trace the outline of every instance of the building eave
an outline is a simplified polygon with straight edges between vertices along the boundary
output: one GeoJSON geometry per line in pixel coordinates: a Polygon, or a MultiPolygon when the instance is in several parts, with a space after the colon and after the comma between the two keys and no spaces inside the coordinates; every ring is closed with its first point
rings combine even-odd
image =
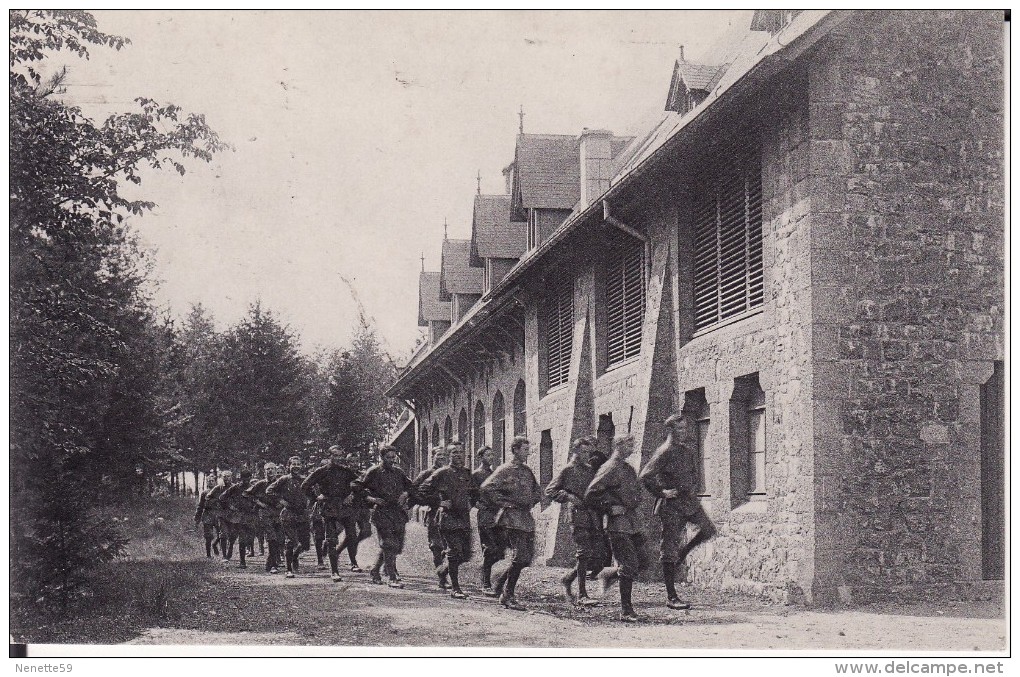
{"type": "Polygon", "coordinates": [[[610,188],[583,210],[571,216],[537,247],[527,252],[499,283],[481,298],[462,320],[445,333],[441,340],[416,363],[410,364],[400,378],[385,392],[388,397],[400,397],[421,374],[481,327],[498,311],[515,302],[513,295],[525,275],[534,270],[550,251],[558,247],[569,237],[586,225],[600,223],[603,219],[603,201],[614,199],[650,170],[660,165],[668,155],[713,117],[720,104],[734,98],[750,88],[761,84],[786,64],[795,60],[826,34],[849,18],[851,10],[806,10],[767,42],[758,53],[758,58],[741,72],[727,72],[707,98],[677,122],[676,127],[638,162],[613,179],[610,188]]]}
{"type": "Polygon", "coordinates": [[[717,102],[731,98],[771,76],[774,72],[769,66],[794,60],[818,40],[850,16],[850,10],[810,10],[802,13],[782,31],[772,37],[760,51],[761,56],[740,74],[727,73],[709,96],[679,121],[676,128],[649,154],[623,174],[615,178],[606,193],[566,221],[535,249],[530,250],[508,274],[490,290],[489,296],[497,298],[512,292],[517,282],[541,260],[545,254],[556,247],[571,234],[594,217],[601,221],[602,201],[614,198],[663,159],[693,127],[701,123],[714,112],[717,102]]]}

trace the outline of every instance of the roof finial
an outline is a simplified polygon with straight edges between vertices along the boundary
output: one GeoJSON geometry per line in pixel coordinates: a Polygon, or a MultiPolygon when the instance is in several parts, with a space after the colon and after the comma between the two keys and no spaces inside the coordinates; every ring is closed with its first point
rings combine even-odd
{"type": "Polygon", "coordinates": [[[477,194],[481,196],[481,177],[480,170],[479,170],[476,177],[477,185],[477,194]]]}
{"type": "Polygon", "coordinates": [[[444,216],[444,240],[448,240],[448,227],[447,220],[444,216]]]}
{"type": "Polygon", "coordinates": [[[521,104],[518,115],[519,115],[519,133],[524,134],[523,122],[525,114],[523,110],[523,105],[521,104]]]}
{"type": "Polygon", "coordinates": [[[425,259],[424,254],[422,251],[421,258],[421,269],[423,273],[425,270],[425,259]]]}

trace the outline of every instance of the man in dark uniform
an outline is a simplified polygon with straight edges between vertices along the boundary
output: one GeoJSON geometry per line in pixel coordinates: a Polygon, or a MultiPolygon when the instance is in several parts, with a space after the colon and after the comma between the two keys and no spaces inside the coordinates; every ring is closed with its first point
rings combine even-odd
{"type": "Polygon", "coordinates": [[[222,487],[215,497],[218,507],[220,542],[220,548],[223,561],[225,563],[232,559],[234,545],[238,537],[233,522],[234,516],[228,505],[223,501],[223,495],[233,484],[233,473],[229,470],[221,472],[222,487]]]}
{"type": "Polygon", "coordinates": [[[641,503],[642,490],[636,471],[627,461],[634,449],[633,436],[626,435],[615,439],[613,453],[595,475],[585,494],[585,501],[602,507],[608,515],[607,528],[613,555],[620,566],[603,572],[603,587],[606,591],[615,580],[619,580],[621,607],[621,621],[632,622],[639,620],[633,608],[632,601],[633,582],[648,563],[640,521],[637,511],[641,503]]]}
{"type": "Polygon", "coordinates": [[[210,495],[214,493],[218,494],[223,489],[218,489],[218,484],[213,476],[206,475],[206,490],[201,493],[200,498],[194,518],[196,525],[201,524],[205,541],[205,546],[207,558],[211,558],[213,553],[219,554],[217,526],[218,517],[215,505],[215,495],[211,500],[210,495]]]}
{"type": "MultiPolygon", "coordinates": [[[[601,561],[597,561],[593,560],[590,564],[591,567],[588,574],[588,580],[595,580],[604,568],[612,566],[612,556],[608,533],[603,530],[603,541],[601,550],[603,557],[601,561]]],[[[589,436],[588,440],[591,446],[591,450],[589,464],[596,473],[602,465],[608,460],[608,456],[599,449],[596,438],[589,436]]],[[[600,514],[599,520],[600,524],[604,522],[606,516],[600,514]]]]}
{"type": "Polygon", "coordinates": [[[292,456],[289,460],[289,474],[279,478],[266,488],[267,497],[275,499],[283,506],[280,516],[285,536],[285,552],[287,567],[286,577],[293,578],[297,572],[300,554],[310,548],[309,520],[307,506],[307,498],[301,486],[304,478],[301,474],[302,464],[300,457],[292,456]]]}
{"type": "MultiPolygon", "coordinates": [[[[337,554],[347,549],[351,572],[359,573],[363,571],[357,560],[357,554],[360,543],[372,535],[371,520],[371,508],[366,499],[366,494],[360,482],[355,482],[351,507],[356,529],[349,530],[345,528],[343,539],[337,548],[337,554]]],[[[356,455],[352,453],[348,453],[344,462],[346,466],[356,473],[360,470],[356,455]]]]}
{"type": "Polygon", "coordinates": [[[595,604],[587,595],[586,584],[586,572],[597,565],[599,569],[604,558],[603,545],[605,537],[602,527],[602,515],[584,504],[584,495],[596,472],[588,463],[592,446],[588,438],[578,438],[572,446],[572,452],[568,463],[545,489],[546,496],[564,505],[568,512],[568,518],[576,550],[577,565],[561,580],[568,598],[580,605],[595,604]],[[575,600],[571,585],[576,578],[578,585],[578,594],[575,600]]]}
{"type": "Polygon", "coordinates": [[[366,500],[373,506],[372,515],[372,522],[375,527],[381,551],[371,571],[372,582],[382,584],[380,570],[384,565],[388,578],[388,586],[396,588],[404,588],[403,583],[399,579],[396,563],[396,559],[403,549],[410,493],[412,489],[411,482],[395,464],[399,454],[394,446],[387,445],[380,449],[380,462],[367,470],[361,481],[367,495],[366,500]]]}
{"type": "Polygon", "coordinates": [[[467,595],[461,590],[459,583],[459,566],[472,558],[470,514],[471,507],[477,500],[478,489],[475,485],[470,471],[465,466],[464,451],[462,445],[450,445],[450,465],[435,470],[417,489],[431,503],[438,505],[438,512],[434,517],[446,547],[445,553],[446,561],[440,564],[437,570],[441,583],[448,573],[452,590],[451,596],[456,599],[466,599],[467,595]]]}
{"type": "Polygon", "coordinates": [[[338,569],[338,543],[340,530],[351,535],[356,527],[352,506],[354,489],[353,485],[359,478],[354,471],[343,464],[344,454],[338,446],[330,447],[330,456],[325,460],[325,464],[314,470],[304,481],[302,486],[308,496],[314,498],[320,509],[323,520],[324,538],[323,549],[328,557],[333,581],[338,583],[341,579],[338,569]]]}
{"type": "Polygon", "coordinates": [[[311,538],[315,549],[317,565],[318,570],[325,569],[323,557],[323,545],[325,538],[325,523],[322,511],[323,509],[322,503],[314,498],[318,492],[312,491],[313,501],[310,513],[311,538]]]}
{"type": "Polygon", "coordinates": [[[526,610],[515,598],[516,585],[523,569],[530,565],[534,557],[535,523],[531,510],[541,501],[542,493],[532,471],[526,464],[531,450],[527,437],[515,437],[511,445],[511,459],[496,469],[480,487],[481,497],[491,505],[498,506],[496,525],[505,530],[513,553],[510,566],[498,579],[496,591],[500,593],[500,603],[506,608],[516,610],[526,610]]]}
{"type": "MultiPolygon", "coordinates": [[[[321,570],[325,569],[323,543],[325,539],[325,523],[322,512],[322,506],[315,498],[318,492],[312,491],[310,494],[312,505],[310,512],[310,524],[311,540],[316,553],[317,569],[321,570]]],[[[320,465],[317,456],[314,455],[309,458],[309,469],[311,475],[320,465]]],[[[322,464],[325,465],[325,458],[322,464]]]]}
{"type": "Polygon", "coordinates": [[[667,607],[674,609],[690,609],[690,603],[679,598],[675,584],[676,573],[685,558],[694,548],[712,538],[718,531],[704,511],[697,496],[697,475],[695,470],[692,437],[694,429],[688,418],[682,415],[674,415],[665,420],[666,438],[640,473],[641,484],[656,498],[654,513],[661,522],[661,545],[660,558],[663,579],[667,593],[667,607]],[[684,545],[688,523],[698,528],[695,536],[684,545]]]}
{"type": "Polygon", "coordinates": [[[240,481],[231,485],[224,490],[220,498],[230,516],[232,534],[237,540],[240,564],[239,568],[246,569],[246,554],[249,550],[253,551],[255,534],[258,521],[258,507],[253,497],[245,492],[250,486],[251,472],[243,469],[240,473],[240,481]]]}
{"type": "Polygon", "coordinates": [[[278,573],[281,551],[284,545],[285,538],[280,517],[280,508],[272,497],[266,497],[266,488],[279,477],[279,468],[271,462],[264,465],[265,478],[254,483],[245,493],[251,496],[255,501],[258,507],[259,523],[268,543],[269,551],[265,564],[265,572],[273,574],[278,573]]]}
{"type": "MultiPolygon", "coordinates": [[[[492,589],[491,578],[492,566],[504,558],[508,545],[504,531],[496,526],[495,518],[499,508],[487,503],[478,493],[476,519],[482,553],[481,580],[482,592],[487,596],[496,596],[492,589]]],[[[480,460],[479,466],[471,475],[478,490],[484,482],[494,471],[493,465],[495,457],[493,450],[486,445],[477,450],[477,456],[480,460]]]]}
{"type": "Polygon", "coordinates": [[[428,506],[423,522],[427,530],[428,545],[433,557],[433,565],[439,579],[438,584],[441,589],[448,589],[447,575],[441,566],[444,560],[445,546],[440,528],[436,518],[439,510],[439,500],[437,495],[428,496],[421,493],[421,487],[434,473],[447,466],[451,452],[457,448],[457,443],[452,443],[445,449],[440,446],[432,447],[432,466],[420,472],[412,482],[414,502],[419,505],[428,506]]]}

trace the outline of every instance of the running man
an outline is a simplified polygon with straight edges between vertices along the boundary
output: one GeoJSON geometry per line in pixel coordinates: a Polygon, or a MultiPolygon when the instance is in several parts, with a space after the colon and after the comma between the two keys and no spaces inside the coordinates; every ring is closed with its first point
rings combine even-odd
{"type": "Polygon", "coordinates": [[[661,539],[660,558],[663,580],[667,594],[667,607],[673,609],[690,609],[690,603],[678,597],[675,582],[676,573],[688,554],[696,547],[716,535],[716,528],[703,509],[697,495],[697,473],[694,466],[693,441],[694,428],[687,416],[674,415],[665,420],[666,438],[640,473],[641,484],[656,498],[654,513],[661,522],[661,539]],[[695,536],[684,545],[688,523],[698,528],[695,536]]]}
{"type": "Polygon", "coordinates": [[[404,588],[397,571],[396,558],[403,550],[410,494],[412,487],[411,482],[395,464],[399,455],[395,447],[386,445],[379,450],[380,462],[367,470],[361,481],[367,495],[366,499],[372,506],[372,523],[375,527],[380,548],[377,560],[370,572],[373,583],[382,584],[380,569],[385,568],[389,587],[404,588]]]}
{"type": "Polygon", "coordinates": [[[444,559],[445,546],[443,538],[437,519],[439,508],[439,495],[427,496],[421,490],[422,485],[435,473],[446,466],[449,462],[451,452],[457,448],[456,443],[452,443],[445,449],[440,446],[432,447],[432,466],[420,472],[412,482],[414,502],[419,505],[427,506],[423,521],[427,531],[428,546],[432,554],[434,569],[437,573],[439,587],[444,590],[448,589],[447,574],[442,567],[444,559]]]}
{"type": "Polygon", "coordinates": [[[275,499],[266,495],[266,488],[278,479],[281,473],[279,468],[276,464],[269,462],[264,465],[265,478],[254,483],[245,493],[249,495],[254,499],[259,510],[259,524],[267,542],[269,551],[265,564],[265,572],[272,574],[279,574],[280,555],[284,545],[285,538],[280,517],[280,508],[275,499]]]}
{"type": "Polygon", "coordinates": [[[576,550],[576,565],[561,581],[568,599],[580,605],[595,604],[588,596],[586,588],[586,572],[593,568],[601,568],[605,555],[603,551],[604,537],[601,514],[584,504],[584,494],[597,472],[588,464],[593,446],[588,438],[580,438],[574,441],[568,463],[545,489],[546,496],[564,505],[568,512],[568,518],[576,550]],[[578,587],[577,598],[573,596],[572,583],[576,578],[578,587]]]}
{"type": "Polygon", "coordinates": [[[636,471],[627,461],[634,451],[634,441],[632,436],[626,435],[615,438],[613,453],[597,472],[585,495],[585,501],[602,507],[608,517],[607,530],[613,555],[619,566],[602,572],[604,592],[619,579],[621,607],[621,621],[632,622],[639,620],[632,603],[633,580],[649,565],[637,510],[641,503],[642,490],[636,471]]]}
{"type": "Polygon", "coordinates": [[[289,460],[289,474],[279,478],[266,488],[267,497],[277,500],[282,506],[280,517],[285,536],[285,552],[287,569],[286,578],[292,578],[297,574],[300,554],[310,549],[309,519],[307,505],[307,498],[301,485],[305,478],[301,475],[302,463],[300,457],[292,456],[289,460]]]}
{"type": "Polygon", "coordinates": [[[338,548],[339,534],[342,529],[346,537],[353,536],[356,526],[353,510],[353,484],[358,480],[357,473],[343,464],[344,454],[338,445],[329,449],[330,456],[304,480],[302,487],[308,496],[315,499],[320,509],[323,521],[324,538],[322,548],[328,557],[331,571],[331,578],[335,583],[341,580],[338,568],[338,548]]]}
{"type": "MultiPolygon", "coordinates": [[[[495,596],[491,581],[491,572],[494,564],[504,559],[506,550],[509,546],[506,540],[506,534],[501,528],[497,527],[495,519],[499,508],[488,503],[478,492],[477,509],[477,526],[482,553],[481,584],[483,594],[490,597],[495,596]]],[[[480,461],[479,467],[471,474],[477,490],[494,471],[495,454],[489,446],[482,446],[476,454],[480,461]]]]}
{"type": "Polygon", "coordinates": [[[459,582],[459,566],[472,558],[470,514],[471,507],[477,500],[478,490],[474,483],[471,472],[466,468],[463,446],[455,444],[450,446],[450,465],[436,470],[420,485],[419,491],[429,502],[438,505],[438,512],[433,516],[446,547],[445,551],[446,561],[438,566],[437,572],[441,583],[448,573],[452,589],[451,596],[456,599],[467,599],[467,595],[461,590],[459,582]]]}
{"type": "Polygon", "coordinates": [[[204,538],[207,558],[212,558],[213,553],[219,555],[217,524],[218,519],[215,496],[220,493],[216,479],[211,475],[206,475],[206,490],[201,493],[199,501],[194,518],[196,525],[201,524],[204,538]]]}
{"type": "Polygon", "coordinates": [[[498,507],[496,526],[504,529],[513,552],[513,556],[509,567],[498,579],[495,591],[500,595],[500,602],[505,608],[515,610],[526,610],[515,598],[516,586],[521,573],[534,560],[535,522],[530,510],[541,501],[542,493],[532,471],[526,464],[530,453],[530,445],[526,437],[520,436],[513,439],[511,446],[511,459],[496,469],[480,488],[481,497],[490,504],[498,507]]]}

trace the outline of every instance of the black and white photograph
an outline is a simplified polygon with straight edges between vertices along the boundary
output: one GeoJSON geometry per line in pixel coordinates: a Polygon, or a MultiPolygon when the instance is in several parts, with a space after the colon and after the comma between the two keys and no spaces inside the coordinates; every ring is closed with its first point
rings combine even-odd
{"type": "MultiPolygon", "coordinates": [[[[605,656],[710,657],[701,669],[755,669],[737,657],[804,658],[813,673],[1001,673],[1009,654],[1008,268],[1009,10],[9,10],[9,345],[10,669],[81,656],[605,656]]],[[[253,662],[251,675],[292,668],[253,662]]]]}

